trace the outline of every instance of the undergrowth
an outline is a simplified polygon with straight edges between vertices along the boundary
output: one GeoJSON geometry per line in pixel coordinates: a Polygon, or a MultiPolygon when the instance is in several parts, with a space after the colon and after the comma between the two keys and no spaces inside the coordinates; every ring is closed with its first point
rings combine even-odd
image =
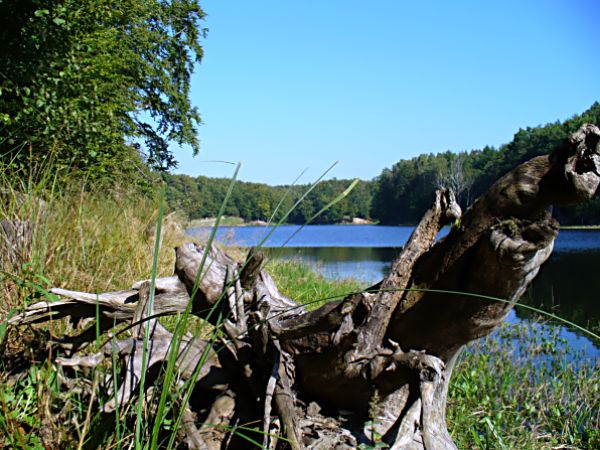
{"type": "Polygon", "coordinates": [[[470,343],[460,357],[453,375],[448,397],[448,429],[460,449],[595,449],[600,448],[600,361],[594,361],[582,351],[574,352],[565,340],[559,336],[559,327],[535,323],[521,322],[516,324],[506,323],[485,338],[470,343]]]}

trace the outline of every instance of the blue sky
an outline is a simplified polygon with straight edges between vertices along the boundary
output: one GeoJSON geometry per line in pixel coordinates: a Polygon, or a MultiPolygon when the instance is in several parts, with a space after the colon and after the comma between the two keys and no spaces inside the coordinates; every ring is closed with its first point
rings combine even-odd
{"type": "Polygon", "coordinates": [[[193,76],[191,102],[199,108],[204,124],[198,129],[202,151],[192,159],[190,149],[174,149],[180,166],[175,173],[230,177],[234,170],[231,165],[211,161],[243,162],[240,180],[289,185],[304,168],[309,169],[301,181],[315,180],[333,161],[340,161],[329,177],[371,179],[396,162],[423,153],[467,150],[509,142],[517,129],[565,119],[584,110],[600,99],[600,37],[597,31],[600,20],[599,0],[480,1],[304,0],[206,0],[201,3],[207,15],[205,25],[210,30],[204,43],[205,57],[193,76]]]}

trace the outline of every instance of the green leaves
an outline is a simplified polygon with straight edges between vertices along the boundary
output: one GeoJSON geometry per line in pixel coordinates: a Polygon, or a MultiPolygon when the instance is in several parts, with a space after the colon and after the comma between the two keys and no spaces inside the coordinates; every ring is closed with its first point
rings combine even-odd
{"type": "Polygon", "coordinates": [[[176,164],[168,147],[173,142],[190,145],[196,153],[199,148],[196,130],[201,118],[189,99],[190,76],[202,53],[200,39],[205,35],[199,23],[205,16],[196,0],[101,0],[8,0],[0,3],[0,43],[5,55],[0,83],[0,118],[6,126],[2,131],[10,137],[0,141],[0,160],[11,161],[14,167],[28,167],[42,163],[39,159],[17,149],[30,144],[40,152],[49,156],[55,164],[74,168],[88,179],[113,173],[116,178],[127,167],[137,172],[132,161],[143,164],[140,158],[156,168],[166,169],[176,164]]]}

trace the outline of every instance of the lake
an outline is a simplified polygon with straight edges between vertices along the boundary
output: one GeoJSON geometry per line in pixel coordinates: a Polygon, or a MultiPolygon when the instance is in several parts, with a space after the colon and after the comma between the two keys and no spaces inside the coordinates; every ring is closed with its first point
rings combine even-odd
{"type": "MultiPolygon", "coordinates": [[[[295,225],[285,225],[273,230],[269,227],[222,227],[217,232],[216,239],[223,243],[245,247],[263,244],[272,258],[295,259],[308,263],[327,278],[334,279],[353,278],[369,283],[379,281],[389,269],[400,248],[408,239],[414,227],[367,225],[310,225],[303,227],[295,225]]],[[[544,309],[596,332],[600,331],[600,230],[561,230],[555,242],[554,251],[522,299],[522,303],[544,309]]],[[[600,350],[587,339],[567,329],[562,329],[561,334],[575,350],[580,349],[591,351],[595,358],[600,357],[600,350]]],[[[514,322],[529,319],[532,315],[522,308],[517,308],[507,320],[514,322]]],[[[211,228],[190,228],[187,233],[193,236],[207,237],[211,228]]],[[[448,228],[440,232],[440,237],[448,233],[448,228]]]]}

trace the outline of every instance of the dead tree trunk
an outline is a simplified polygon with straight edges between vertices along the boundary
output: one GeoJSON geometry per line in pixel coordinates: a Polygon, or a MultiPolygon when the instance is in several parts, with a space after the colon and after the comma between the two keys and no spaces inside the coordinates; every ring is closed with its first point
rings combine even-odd
{"type": "MultiPolygon", "coordinates": [[[[262,421],[265,448],[354,448],[376,432],[393,449],[455,449],[445,425],[446,394],[451,373],[459,351],[467,342],[485,335],[502,322],[550,254],[559,227],[548,211],[550,205],[581,202],[593,196],[600,182],[600,129],[586,124],[551,155],[537,157],[521,165],[500,179],[462,215],[451,191],[438,190],[434,201],[396,260],[388,276],[372,288],[310,311],[280,293],[269,275],[261,269],[262,255],[252,249],[245,264],[239,264],[221,251],[188,244],[176,249],[175,276],[157,280],[153,309],[148,311],[149,282],[139,282],[129,290],[97,295],[54,289],[62,300],[37,303],[10,321],[15,324],[36,323],[63,317],[95,318],[97,300],[100,305],[102,330],[111,329],[114,320],[136,323],[132,337],[117,341],[117,350],[128,368],[113,401],[103,407],[108,411],[129,401],[136,392],[141,369],[141,344],[145,327],[138,325],[141,319],[151,320],[150,367],[165,360],[172,336],[151,314],[183,312],[191,297],[192,313],[216,325],[222,322],[222,345],[208,350],[208,357],[199,373],[195,398],[184,409],[182,425],[190,448],[213,449],[236,447],[228,429],[205,424],[234,426],[253,421],[262,421]],[[443,225],[454,222],[449,234],[438,243],[434,239],[443,225]],[[509,302],[492,301],[481,296],[501,297],[509,302]]],[[[182,378],[190,377],[208,343],[188,334],[181,341],[177,366],[182,378]]],[[[94,337],[84,333],[69,340],[71,357],[58,360],[63,365],[96,365],[105,355],[76,356],[76,352],[94,337]]],[[[113,346],[107,343],[105,353],[110,354],[113,346]]]]}

